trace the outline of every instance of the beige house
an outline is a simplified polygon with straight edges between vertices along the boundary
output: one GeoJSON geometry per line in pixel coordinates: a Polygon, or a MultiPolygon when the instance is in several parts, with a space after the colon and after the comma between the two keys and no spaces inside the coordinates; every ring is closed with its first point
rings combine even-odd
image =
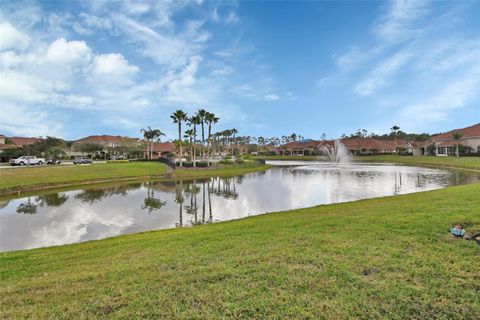
{"type": "Polygon", "coordinates": [[[456,145],[459,144],[465,146],[470,147],[472,152],[479,154],[480,152],[480,123],[464,128],[451,130],[451,131],[441,134],[432,137],[432,141],[434,141],[435,145],[435,151],[437,156],[444,156],[455,155],[456,149],[456,145]],[[453,133],[460,133],[463,135],[458,141],[453,138],[453,133]]]}
{"type": "Polygon", "coordinates": [[[433,144],[435,155],[440,156],[454,156],[456,152],[456,148],[457,144],[464,146],[469,147],[471,152],[480,156],[480,123],[464,128],[456,129],[440,134],[433,136],[430,140],[418,143],[414,146],[413,155],[420,156],[428,155],[427,149],[429,145],[433,144]],[[461,133],[462,137],[456,141],[453,137],[453,133],[461,133]]]}

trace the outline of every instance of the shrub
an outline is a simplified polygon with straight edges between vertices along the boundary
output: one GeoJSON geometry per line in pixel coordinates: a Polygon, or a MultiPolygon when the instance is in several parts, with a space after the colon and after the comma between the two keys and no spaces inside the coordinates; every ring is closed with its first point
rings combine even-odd
{"type": "Polygon", "coordinates": [[[107,163],[126,163],[130,162],[130,160],[107,160],[107,163]]]}

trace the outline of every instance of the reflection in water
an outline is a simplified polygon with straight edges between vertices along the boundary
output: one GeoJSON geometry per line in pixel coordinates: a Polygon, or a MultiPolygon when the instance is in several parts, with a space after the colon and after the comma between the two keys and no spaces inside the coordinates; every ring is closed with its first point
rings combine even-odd
{"type": "Polygon", "coordinates": [[[38,205],[37,204],[32,202],[30,197],[28,197],[27,201],[19,204],[19,205],[16,210],[17,213],[30,214],[36,214],[38,205]]]}
{"type": "Polygon", "coordinates": [[[154,182],[145,182],[144,186],[147,188],[147,196],[144,200],[142,205],[141,208],[148,211],[149,214],[156,210],[158,210],[162,208],[166,203],[166,201],[160,199],[155,197],[155,189],[153,186],[154,182]]]}
{"type": "Polygon", "coordinates": [[[234,219],[257,214],[346,201],[436,189],[451,185],[479,182],[479,175],[466,172],[374,164],[353,164],[345,165],[322,163],[296,163],[296,166],[279,166],[264,172],[254,173],[239,177],[216,178],[187,181],[171,181],[115,184],[104,187],[95,187],[3,201],[0,207],[0,251],[5,251],[78,242],[149,230],[187,226],[234,219]]]}

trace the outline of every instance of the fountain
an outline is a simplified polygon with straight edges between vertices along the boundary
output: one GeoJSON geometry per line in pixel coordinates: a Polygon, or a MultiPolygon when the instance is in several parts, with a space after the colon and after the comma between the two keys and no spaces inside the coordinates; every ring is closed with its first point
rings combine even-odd
{"type": "Polygon", "coordinates": [[[348,151],[346,147],[341,143],[339,139],[336,139],[333,145],[326,144],[323,148],[323,152],[324,151],[327,158],[330,162],[341,163],[348,163],[350,159],[349,158],[348,151]]]}

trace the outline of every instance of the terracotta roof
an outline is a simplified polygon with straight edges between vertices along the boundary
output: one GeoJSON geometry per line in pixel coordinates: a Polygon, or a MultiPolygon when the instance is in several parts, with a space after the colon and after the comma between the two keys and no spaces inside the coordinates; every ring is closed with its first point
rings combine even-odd
{"type": "Polygon", "coordinates": [[[322,141],[310,140],[306,141],[300,141],[290,142],[281,146],[281,148],[294,149],[310,148],[314,148],[322,144],[322,141]]]}
{"type": "Polygon", "coordinates": [[[424,141],[415,141],[411,142],[412,146],[414,147],[421,148],[426,147],[433,143],[431,140],[426,140],[424,141]]]}
{"type": "MultiPolygon", "coordinates": [[[[342,144],[344,144],[347,149],[352,150],[360,150],[364,149],[369,150],[395,150],[395,141],[382,140],[371,138],[350,138],[341,140],[342,144]]],[[[400,145],[397,141],[397,146],[401,146],[400,145]]]]}
{"type": "Polygon", "coordinates": [[[7,136],[0,134],[0,138],[1,137],[5,138],[7,136]]]}
{"type": "Polygon", "coordinates": [[[469,127],[451,130],[451,131],[441,134],[433,136],[432,139],[435,140],[448,140],[453,139],[452,134],[456,132],[464,133],[463,134],[462,139],[472,137],[480,137],[480,123],[479,123],[469,127]]]}
{"type": "Polygon", "coordinates": [[[41,138],[36,138],[18,137],[12,137],[8,139],[13,142],[16,145],[20,147],[24,145],[33,144],[33,143],[38,142],[42,140],[41,138]]]}
{"type": "Polygon", "coordinates": [[[75,141],[75,143],[98,143],[102,144],[109,143],[119,143],[123,141],[137,142],[140,139],[136,138],[124,137],[120,136],[102,135],[92,135],[75,141]]]}
{"type": "MultiPolygon", "coordinates": [[[[175,150],[175,145],[171,142],[165,142],[161,143],[154,143],[153,146],[153,152],[171,152],[175,150]]],[[[146,152],[146,147],[145,150],[146,152]]]]}
{"type": "Polygon", "coordinates": [[[17,145],[9,144],[0,144],[0,150],[14,149],[19,147],[17,145]]]}
{"type": "Polygon", "coordinates": [[[436,143],[436,147],[451,147],[456,146],[456,142],[453,140],[449,140],[451,141],[444,141],[438,142],[436,143]]]}

